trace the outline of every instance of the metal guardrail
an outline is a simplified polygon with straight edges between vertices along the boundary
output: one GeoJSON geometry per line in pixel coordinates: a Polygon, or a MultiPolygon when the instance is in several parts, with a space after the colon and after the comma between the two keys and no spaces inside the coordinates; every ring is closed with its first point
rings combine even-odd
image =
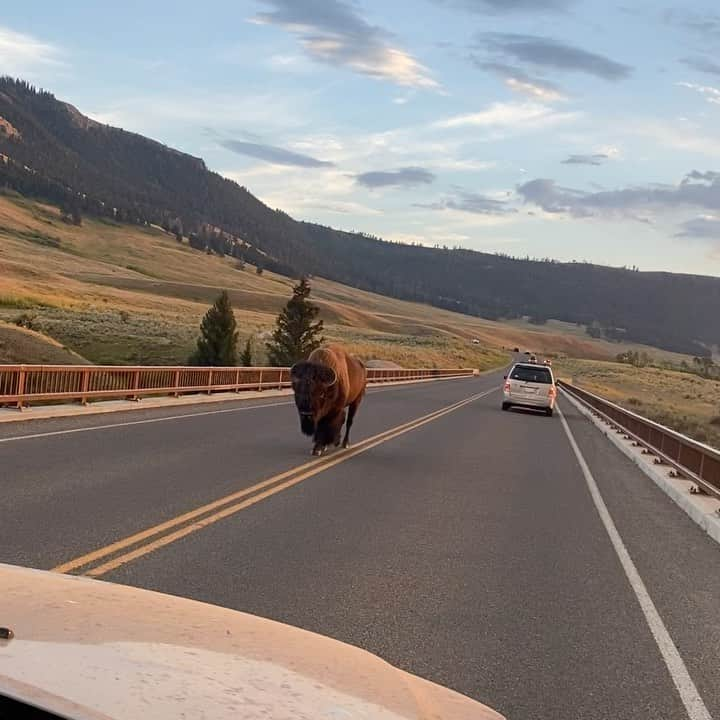
{"type": "MultiPolygon", "coordinates": [[[[249,390],[280,389],[290,387],[290,369],[273,367],[181,367],[22,365],[0,365],[0,406],[16,406],[19,410],[33,402],[78,401],[85,405],[91,400],[114,399],[137,399],[148,396],[176,396],[193,393],[207,393],[249,390]]],[[[471,369],[368,369],[368,382],[374,384],[389,382],[472,376],[475,371],[471,369]]]]}
{"type": "Polygon", "coordinates": [[[692,480],[707,493],[720,498],[720,451],[637,414],[588,391],[562,381],[556,382],[564,391],[595,411],[606,420],[623,431],[640,445],[672,467],[682,475],[692,480]]]}

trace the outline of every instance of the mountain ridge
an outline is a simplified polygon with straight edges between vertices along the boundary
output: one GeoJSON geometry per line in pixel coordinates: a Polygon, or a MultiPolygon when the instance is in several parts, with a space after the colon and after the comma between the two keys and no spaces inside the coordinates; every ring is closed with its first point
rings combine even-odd
{"type": "Polygon", "coordinates": [[[709,312],[709,308],[720,307],[720,278],[664,272],[642,272],[591,264],[521,259],[469,250],[405,245],[362,233],[349,232],[294,219],[282,211],[270,209],[244,187],[208,169],[203,160],[151,139],[89,119],[73,106],[22,81],[0,77],[0,116],[16,133],[0,132],[0,183],[31,197],[43,197],[63,206],[78,219],[84,213],[128,222],[178,227],[196,249],[232,255],[287,275],[315,274],[359,288],[492,319],[530,317],[537,323],[558,319],[587,326],[589,334],[646,343],[679,352],[707,356],[720,341],[720,314],[709,312]]]}

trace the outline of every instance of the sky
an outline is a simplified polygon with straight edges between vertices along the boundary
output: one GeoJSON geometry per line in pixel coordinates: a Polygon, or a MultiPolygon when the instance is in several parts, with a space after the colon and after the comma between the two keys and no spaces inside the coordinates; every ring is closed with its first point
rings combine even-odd
{"type": "Polygon", "coordinates": [[[712,2],[556,0],[228,0],[92,3],[87,0],[27,2],[5,6],[0,20],[0,73],[28,79],[100,121],[145,135],[205,160],[208,167],[248,188],[264,202],[295,217],[402,242],[455,246],[512,254],[720,276],[720,8],[712,2]]]}

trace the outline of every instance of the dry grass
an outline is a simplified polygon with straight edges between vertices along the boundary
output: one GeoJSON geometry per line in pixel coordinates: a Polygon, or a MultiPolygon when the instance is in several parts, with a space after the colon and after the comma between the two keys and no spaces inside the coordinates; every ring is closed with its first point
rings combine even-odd
{"type": "MultiPolygon", "coordinates": [[[[292,280],[266,272],[260,277],[249,264],[244,272],[236,269],[234,259],[208,256],[177,243],[174,237],[158,228],[142,228],[86,218],[79,229],[62,222],[58,209],[19,198],[0,195],[0,320],[12,321],[21,309],[32,308],[42,331],[96,363],[183,363],[191,351],[201,317],[221,288],[231,293],[242,337],[266,334],[273,327],[276,314],[291,294],[292,280]]],[[[457,364],[484,367],[502,364],[508,358],[504,350],[518,347],[556,356],[608,359],[630,346],[593,340],[565,323],[552,323],[540,328],[521,323],[498,323],[369,293],[316,277],[312,291],[325,323],[327,337],[349,343],[362,356],[388,359],[405,365],[448,366],[457,364]]]]}
{"type": "Polygon", "coordinates": [[[87,360],[55,341],[39,333],[0,322],[0,364],[15,364],[21,357],[26,364],[86,364],[87,360]]]}
{"type": "Polygon", "coordinates": [[[720,448],[720,421],[718,417],[720,402],[720,382],[699,377],[691,374],[648,367],[640,368],[617,363],[580,360],[566,360],[556,363],[555,370],[560,379],[566,379],[640,414],[650,418],[698,440],[720,448]]]}

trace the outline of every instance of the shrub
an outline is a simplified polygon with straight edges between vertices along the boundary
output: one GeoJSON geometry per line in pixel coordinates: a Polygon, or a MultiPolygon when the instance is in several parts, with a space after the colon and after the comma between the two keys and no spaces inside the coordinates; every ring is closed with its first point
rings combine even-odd
{"type": "Polygon", "coordinates": [[[23,313],[16,318],[14,322],[16,326],[24,328],[31,330],[38,330],[37,315],[33,313],[23,313]]]}

